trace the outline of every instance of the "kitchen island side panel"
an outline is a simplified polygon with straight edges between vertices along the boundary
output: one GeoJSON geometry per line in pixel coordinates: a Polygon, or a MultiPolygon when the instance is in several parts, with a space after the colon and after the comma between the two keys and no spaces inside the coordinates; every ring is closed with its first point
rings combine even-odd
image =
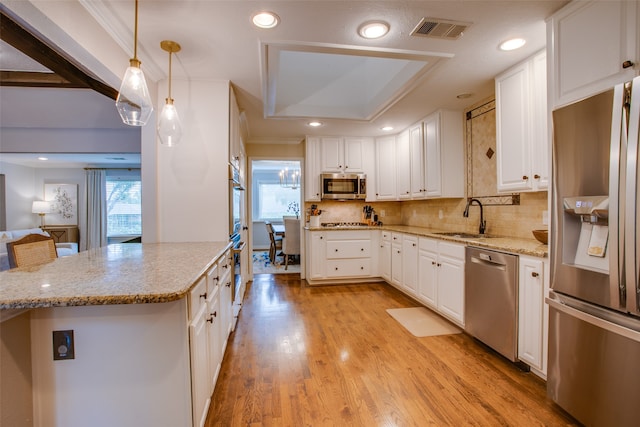
{"type": "Polygon", "coordinates": [[[187,298],[167,303],[40,308],[32,310],[32,356],[34,391],[34,426],[39,427],[91,427],[192,426],[188,325],[187,318],[187,298]],[[52,331],[73,330],[75,359],[53,361],[52,331]]]}

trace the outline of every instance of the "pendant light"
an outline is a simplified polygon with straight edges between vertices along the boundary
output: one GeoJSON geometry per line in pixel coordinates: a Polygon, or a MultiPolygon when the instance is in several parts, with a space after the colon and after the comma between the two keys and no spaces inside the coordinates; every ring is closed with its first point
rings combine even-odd
{"type": "Polygon", "coordinates": [[[182,127],[176,109],[174,105],[174,101],[171,97],[172,63],[172,54],[180,51],[181,47],[177,42],[165,40],[160,43],[162,49],[169,53],[169,68],[168,91],[168,96],[159,118],[157,130],[161,143],[170,147],[175,145],[180,141],[182,134],[182,127]]]}
{"type": "Polygon", "coordinates": [[[141,63],[137,57],[138,10],[138,0],[135,0],[134,50],[134,54],[132,59],[130,59],[130,65],[127,69],[123,78],[119,93],[116,100],[116,107],[124,123],[133,126],[144,126],[147,122],[153,110],[151,98],[149,93],[144,75],[140,67],[141,63]]]}

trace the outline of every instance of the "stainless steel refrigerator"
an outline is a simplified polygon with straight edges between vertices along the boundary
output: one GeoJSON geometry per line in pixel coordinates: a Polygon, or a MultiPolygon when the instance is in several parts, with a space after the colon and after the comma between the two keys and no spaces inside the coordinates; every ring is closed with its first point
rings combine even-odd
{"type": "Polygon", "coordinates": [[[638,130],[640,119],[640,77],[608,91],[554,111],[552,213],[550,251],[551,255],[551,291],[547,301],[549,305],[549,350],[547,394],[558,404],[587,426],[635,426],[640,424],[640,250],[638,245],[639,209],[638,130]]]}

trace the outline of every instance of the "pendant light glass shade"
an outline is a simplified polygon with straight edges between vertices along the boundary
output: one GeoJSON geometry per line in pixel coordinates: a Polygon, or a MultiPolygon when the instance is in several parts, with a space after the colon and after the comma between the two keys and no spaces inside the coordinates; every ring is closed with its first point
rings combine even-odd
{"type": "Polygon", "coordinates": [[[123,122],[128,125],[135,126],[144,126],[150,117],[153,110],[152,103],[144,75],[140,67],[141,63],[137,58],[138,7],[138,0],[135,0],[134,46],[134,56],[130,61],[130,65],[127,69],[123,78],[119,93],[116,100],[116,106],[123,122]]]}
{"type": "Polygon", "coordinates": [[[131,64],[127,69],[124,76],[116,102],[117,109],[124,123],[133,126],[144,126],[149,119],[153,110],[151,99],[143,72],[139,67],[140,61],[132,59],[131,64]]]}
{"type": "Polygon", "coordinates": [[[158,133],[161,143],[170,147],[176,145],[180,140],[182,136],[182,128],[177,111],[173,103],[173,99],[167,98],[159,118],[158,127],[158,133]]]}
{"type": "Polygon", "coordinates": [[[165,40],[161,42],[161,48],[169,53],[169,67],[168,90],[168,96],[159,118],[157,130],[161,144],[171,147],[179,143],[182,136],[182,128],[178,114],[174,104],[174,101],[171,97],[171,82],[172,74],[171,70],[172,60],[172,54],[181,50],[181,46],[177,43],[172,41],[165,40]]]}

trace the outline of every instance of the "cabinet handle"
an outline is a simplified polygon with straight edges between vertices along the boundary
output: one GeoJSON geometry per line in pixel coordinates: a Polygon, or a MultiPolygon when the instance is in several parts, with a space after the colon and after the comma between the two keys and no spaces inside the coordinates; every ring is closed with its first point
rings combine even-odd
{"type": "Polygon", "coordinates": [[[532,272],[531,275],[533,277],[537,277],[540,275],[536,272],[532,272]]]}
{"type": "Polygon", "coordinates": [[[231,281],[227,282],[226,287],[230,287],[231,286],[231,282],[229,282],[231,281]]]}
{"type": "Polygon", "coordinates": [[[627,60],[622,63],[623,70],[624,69],[629,68],[634,66],[635,65],[633,61],[627,60]]]}
{"type": "Polygon", "coordinates": [[[213,323],[213,318],[216,317],[217,317],[217,311],[216,311],[211,314],[211,315],[206,321],[210,323],[213,323]]]}
{"type": "Polygon", "coordinates": [[[436,265],[436,262],[434,261],[432,261],[432,265],[436,265]]]}
{"type": "Polygon", "coordinates": [[[200,298],[204,298],[205,300],[207,297],[207,292],[204,292],[206,293],[200,295],[200,298]]]}
{"type": "Polygon", "coordinates": [[[528,180],[530,178],[528,176],[524,175],[523,175],[522,179],[524,180],[528,180]]]}
{"type": "Polygon", "coordinates": [[[540,175],[536,174],[534,175],[534,179],[540,179],[540,175]]]}

